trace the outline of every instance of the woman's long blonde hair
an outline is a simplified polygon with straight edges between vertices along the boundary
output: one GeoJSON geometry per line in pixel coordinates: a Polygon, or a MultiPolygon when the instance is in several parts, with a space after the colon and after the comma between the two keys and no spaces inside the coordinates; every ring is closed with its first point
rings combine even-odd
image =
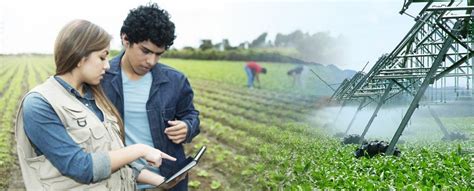
{"type": "MultiPolygon", "coordinates": [[[[54,52],[54,56],[56,67],[56,75],[61,75],[72,71],[78,64],[82,58],[86,58],[93,52],[107,48],[109,45],[112,37],[102,28],[86,20],[74,20],[64,26],[58,35],[55,43],[54,52]]],[[[118,111],[106,96],[100,85],[90,85],[93,94],[98,105],[105,109],[108,114],[115,116],[118,120],[119,127],[121,131],[121,137],[124,142],[124,127],[123,122],[118,111]]]]}

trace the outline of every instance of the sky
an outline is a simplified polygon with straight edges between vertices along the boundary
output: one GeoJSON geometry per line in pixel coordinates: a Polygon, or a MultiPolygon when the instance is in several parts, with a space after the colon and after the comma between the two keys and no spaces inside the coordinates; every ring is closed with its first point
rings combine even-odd
{"type": "MultiPolygon", "coordinates": [[[[328,32],[334,37],[342,37],[347,40],[341,53],[342,63],[322,63],[326,64],[335,64],[344,69],[360,70],[369,61],[369,66],[376,62],[377,58],[393,49],[408,31],[414,23],[413,19],[408,16],[398,14],[404,1],[400,0],[250,0],[159,0],[155,2],[170,13],[171,20],[175,23],[177,38],[173,47],[180,48],[187,46],[197,47],[202,39],[210,39],[215,43],[220,42],[225,38],[229,39],[231,45],[235,46],[244,41],[252,41],[264,32],[268,33],[267,40],[273,40],[277,33],[288,34],[296,30],[311,34],[319,32],[328,32]]],[[[129,10],[145,4],[150,1],[138,0],[119,1],[105,0],[58,1],[48,0],[0,0],[0,53],[52,53],[55,39],[59,31],[65,24],[74,19],[85,19],[101,26],[113,36],[111,49],[121,49],[119,33],[121,26],[129,10]]],[[[407,12],[413,15],[417,15],[420,7],[414,4],[407,12]]]]}

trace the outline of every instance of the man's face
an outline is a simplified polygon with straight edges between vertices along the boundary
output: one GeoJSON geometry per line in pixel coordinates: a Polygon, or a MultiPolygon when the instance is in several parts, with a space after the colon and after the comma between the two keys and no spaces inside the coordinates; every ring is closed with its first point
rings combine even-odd
{"type": "Polygon", "coordinates": [[[130,44],[127,40],[124,40],[124,44],[126,48],[125,54],[126,54],[126,64],[130,64],[131,68],[135,74],[142,76],[149,72],[157,63],[161,56],[166,50],[165,48],[157,46],[150,41],[149,40],[133,44],[134,45],[130,44]]]}

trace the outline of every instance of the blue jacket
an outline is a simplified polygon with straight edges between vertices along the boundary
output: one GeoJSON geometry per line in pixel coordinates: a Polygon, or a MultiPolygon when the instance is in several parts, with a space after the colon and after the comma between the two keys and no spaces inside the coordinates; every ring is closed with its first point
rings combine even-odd
{"type": "MultiPolygon", "coordinates": [[[[168,66],[158,63],[150,70],[153,79],[148,100],[146,106],[151,135],[153,141],[154,147],[176,158],[178,162],[185,160],[184,150],[182,144],[175,144],[169,139],[164,132],[165,128],[168,127],[167,121],[177,119],[185,122],[189,128],[185,142],[189,143],[200,132],[199,125],[199,113],[195,108],[193,102],[193,91],[187,78],[180,72],[168,66]]],[[[101,83],[103,89],[110,100],[116,107],[123,118],[124,112],[123,87],[122,84],[121,67],[120,63],[124,52],[110,61],[110,68],[106,73],[101,83]]],[[[170,176],[172,171],[176,171],[176,162],[165,160],[164,159],[160,168],[160,173],[165,176],[170,176]]]]}

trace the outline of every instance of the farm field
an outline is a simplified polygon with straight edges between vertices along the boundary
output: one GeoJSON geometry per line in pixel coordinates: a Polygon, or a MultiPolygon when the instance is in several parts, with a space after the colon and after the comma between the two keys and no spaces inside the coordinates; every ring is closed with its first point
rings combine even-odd
{"type": "MultiPolygon", "coordinates": [[[[285,73],[293,65],[285,64],[262,63],[269,70],[268,74],[261,76],[262,88],[249,90],[245,86],[244,62],[162,59],[161,61],[184,72],[189,78],[195,93],[195,106],[200,111],[201,125],[201,134],[185,147],[188,154],[195,153],[201,145],[206,145],[208,149],[198,166],[190,172],[189,188],[197,190],[310,190],[315,188],[378,189],[462,189],[469,190],[474,188],[473,178],[474,150],[474,116],[462,117],[441,117],[443,121],[450,130],[460,131],[468,134],[471,140],[446,142],[440,141],[442,136],[438,129],[431,130],[426,126],[435,126],[429,119],[416,121],[404,144],[397,145],[402,152],[402,157],[393,157],[355,158],[353,153],[359,145],[342,145],[339,138],[332,136],[335,131],[324,126],[328,120],[315,114],[326,102],[326,96],[332,91],[309,73],[305,77],[306,81],[303,87],[293,87],[291,79],[285,73]],[[419,137],[436,137],[431,139],[415,139],[419,137]]],[[[15,142],[13,133],[15,113],[21,96],[30,89],[43,81],[55,71],[52,56],[0,56],[0,177],[0,189],[22,189],[21,175],[16,161],[15,142]]],[[[330,83],[337,83],[339,79],[327,67],[310,67],[330,83]]]]}

